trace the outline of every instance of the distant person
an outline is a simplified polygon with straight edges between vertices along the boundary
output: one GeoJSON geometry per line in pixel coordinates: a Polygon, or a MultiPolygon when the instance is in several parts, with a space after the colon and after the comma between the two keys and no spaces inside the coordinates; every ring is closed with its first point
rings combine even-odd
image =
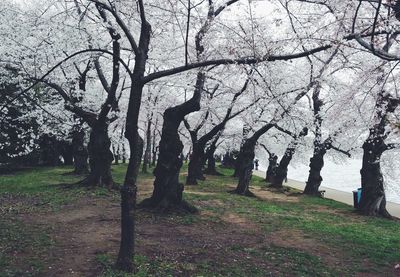
{"type": "Polygon", "coordinates": [[[254,163],[255,170],[258,170],[259,162],[259,161],[260,160],[256,159],[255,158],[254,163]]]}

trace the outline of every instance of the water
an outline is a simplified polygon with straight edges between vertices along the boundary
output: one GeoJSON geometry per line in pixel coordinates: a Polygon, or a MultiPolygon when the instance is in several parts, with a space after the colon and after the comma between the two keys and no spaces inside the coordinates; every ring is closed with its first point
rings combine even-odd
{"type": "MultiPolygon", "coordinates": [[[[322,186],[328,187],[334,189],[347,192],[351,192],[357,188],[361,187],[361,179],[360,172],[362,161],[359,159],[353,159],[344,164],[337,164],[331,161],[326,160],[323,168],[321,174],[323,178],[322,186]]],[[[307,165],[296,165],[294,166],[289,166],[288,174],[288,178],[291,179],[303,182],[306,182],[307,178],[308,178],[309,168],[307,165]]],[[[388,201],[400,204],[400,192],[394,188],[388,187],[386,190],[386,196],[388,201]]],[[[264,164],[260,169],[264,171],[265,167],[264,164]]]]}

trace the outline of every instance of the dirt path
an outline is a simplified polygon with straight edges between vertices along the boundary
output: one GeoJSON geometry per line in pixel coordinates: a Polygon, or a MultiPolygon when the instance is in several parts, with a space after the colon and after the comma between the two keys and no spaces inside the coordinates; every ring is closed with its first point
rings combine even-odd
{"type": "MultiPolygon", "coordinates": [[[[248,247],[261,246],[268,243],[267,237],[258,230],[254,224],[234,214],[227,214],[222,223],[207,222],[207,213],[200,215],[200,222],[188,225],[177,222],[175,216],[155,217],[149,214],[139,213],[137,226],[137,253],[153,259],[161,259],[165,261],[176,262],[188,265],[188,272],[181,272],[182,276],[190,276],[190,264],[202,261],[208,262],[212,265],[219,266],[243,259],[243,253],[231,251],[232,247],[248,247]]],[[[107,254],[115,257],[119,244],[119,204],[106,198],[100,199],[94,199],[84,198],[75,204],[64,207],[61,212],[24,216],[25,223],[47,226],[51,225],[53,229],[51,236],[56,243],[48,254],[48,262],[42,276],[98,276],[101,272],[101,266],[96,260],[96,254],[107,254]]],[[[257,261],[257,266],[262,267],[267,271],[275,271],[261,259],[257,261]]]]}
{"type": "MultiPolygon", "coordinates": [[[[164,216],[157,216],[149,213],[139,212],[137,218],[136,254],[145,256],[151,261],[160,261],[176,265],[179,270],[174,272],[174,276],[194,276],[199,265],[207,267],[210,272],[234,266],[256,268],[265,272],[265,276],[275,276],[283,273],[279,254],[272,252],[278,249],[295,249],[321,258],[324,264],[335,267],[342,267],[346,265],[346,257],[337,249],[333,249],[299,232],[281,230],[273,233],[265,232],[259,223],[250,221],[243,216],[227,210],[222,214],[215,214],[208,209],[193,217],[194,221],[184,221],[189,218],[174,215],[164,216]],[[274,256],[269,259],[264,258],[265,253],[270,253],[274,256]]],[[[66,206],[56,212],[45,212],[38,214],[25,214],[22,219],[27,224],[39,225],[45,227],[51,226],[50,236],[55,243],[51,248],[44,262],[45,266],[43,276],[99,276],[103,270],[102,266],[95,258],[100,254],[105,254],[115,260],[119,246],[120,214],[120,206],[117,198],[105,197],[85,197],[74,203],[66,206]]],[[[253,187],[252,189],[259,198],[266,201],[298,201],[297,196],[289,196],[253,187]]],[[[210,199],[201,203],[205,205],[221,210],[226,206],[222,201],[210,199]]],[[[145,195],[149,195],[150,186],[146,182],[143,187],[141,198],[145,195]]],[[[213,195],[208,193],[198,192],[199,195],[213,195]]],[[[282,266],[287,266],[289,260],[282,266]]]]}

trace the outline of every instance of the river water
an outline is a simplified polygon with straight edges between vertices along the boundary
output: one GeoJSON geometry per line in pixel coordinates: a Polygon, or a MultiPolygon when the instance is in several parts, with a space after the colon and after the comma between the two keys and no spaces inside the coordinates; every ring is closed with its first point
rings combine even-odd
{"type": "MultiPolygon", "coordinates": [[[[360,187],[361,187],[361,179],[360,172],[362,161],[359,159],[350,160],[344,164],[337,164],[333,162],[328,160],[326,161],[321,173],[323,180],[322,185],[329,188],[336,189],[341,191],[350,192],[360,187]]],[[[306,182],[307,178],[308,178],[309,168],[307,165],[296,165],[294,166],[290,166],[288,172],[288,178],[291,179],[303,182],[306,182]]],[[[400,188],[393,186],[388,186],[386,189],[386,196],[388,201],[400,204],[400,188]]],[[[261,165],[260,170],[265,170],[266,165],[261,165]]]]}

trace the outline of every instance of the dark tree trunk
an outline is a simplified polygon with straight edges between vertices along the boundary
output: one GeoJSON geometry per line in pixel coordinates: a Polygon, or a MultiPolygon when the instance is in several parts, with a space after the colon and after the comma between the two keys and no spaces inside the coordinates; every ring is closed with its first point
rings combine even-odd
{"type": "Polygon", "coordinates": [[[146,148],[144,154],[142,169],[143,174],[148,172],[148,166],[150,165],[151,159],[151,123],[150,119],[147,123],[146,140],[146,148]]]}
{"type": "Polygon", "coordinates": [[[72,149],[74,164],[74,174],[85,174],[89,173],[88,156],[88,152],[84,144],[85,132],[85,131],[81,129],[78,129],[73,131],[72,136],[72,143],[73,149],[72,149]]]}
{"type": "Polygon", "coordinates": [[[268,159],[269,161],[269,163],[266,174],[266,181],[269,183],[271,183],[273,178],[276,174],[276,171],[278,166],[277,162],[278,158],[278,156],[273,153],[272,152],[268,159]]]}
{"type": "Polygon", "coordinates": [[[41,137],[39,144],[40,148],[40,164],[46,166],[58,166],[62,164],[62,163],[60,159],[60,152],[58,148],[58,143],[56,139],[52,136],[46,134],[41,137]]]}
{"type": "Polygon", "coordinates": [[[233,177],[237,178],[239,177],[240,167],[242,163],[241,158],[240,152],[242,151],[242,146],[239,153],[239,154],[236,159],[234,165],[234,170],[233,177]]]}
{"type": "Polygon", "coordinates": [[[304,128],[298,135],[292,137],[294,138],[287,148],[275,171],[272,175],[271,181],[271,187],[278,188],[283,188],[283,181],[288,178],[287,177],[288,167],[295,153],[297,145],[298,145],[300,139],[308,134],[308,128],[304,128]]]}
{"type": "Polygon", "coordinates": [[[122,146],[122,163],[125,164],[126,164],[126,155],[127,157],[125,145],[124,143],[122,146]]]}
{"type": "Polygon", "coordinates": [[[288,166],[291,160],[292,156],[288,155],[287,150],[286,152],[282,158],[278,166],[276,167],[275,174],[271,176],[271,187],[276,188],[283,188],[283,183],[286,178],[287,178],[288,166]]]}
{"type": "Polygon", "coordinates": [[[228,168],[235,168],[236,162],[236,158],[235,158],[233,153],[231,152],[226,152],[223,158],[222,162],[222,166],[228,168]]]}
{"type": "Polygon", "coordinates": [[[368,139],[363,146],[363,159],[361,172],[361,178],[362,188],[361,201],[359,204],[359,209],[363,214],[371,216],[376,216],[391,217],[386,208],[386,200],[384,188],[384,179],[381,170],[380,161],[382,153],[382,150],[385,146],[382,139],[368,139]]]}
{"type": "Polygon", "coordinates": [[[243,145],[239,154],[237,161],[241,161],[237,163],[237,168],[239,180],[238,184],[236,188],[233,192],[234,193],[246,196],[255,196],[251,191],[250,193],[249,187],[252,175],[254,165],[255,149],[256,142],[254,140],[248,139],[243,145]]]}
{"type": "Polygon", "coordinates": [[[306,186],[304,190],[304,194],[315,196],[321,196],[321,193],[319,192],[319,188],[321,184],[323,179],[321,176],[321,171],[324,165],[324,156],[326,153],[326,149],[323,147],[325,146],[321,146],[316,149],[314,149],[314,152],[313,157],[310,158],[310,163],[309,165],[310,169],[308,179],[306,183],[306,186]]]}
{"type": "Polygon", "coordinates": [[[186,114],[199,109],[199,101],[188,101],[181,105],[166,110],[164,114],[164,120],[161,138],[159,148],[159,155],[156,167],[154,171],[155,179],[152,197],[143,201],[139,206],[153,209],[159,212],[180,211],[185,211],[194,212],[197,210],[182,199],[182,194],[185,186],[179,182],[179,177],[180,169],[183,163],[181,156],[183,146],[178,133],[179,126],[186,114]]]}
{"type": "Polygon", "coordinates": [[[152,167],[155,167],[156,165],[157,158],[158,146],[157,148],[154,144],[155,143],[153,139],[153,145],[155,146],[153,146],[152,161],[152,167]]]}
{"type": "Polygon", "coordinates": [[[73,144],[65,141],[60,143],[61,152],[61,156],[62,156],[64,161],[63,164],[66,165],[73,165],[73,144]]]}
{"type": "Polygon", "coordinates": [[[97,121],[92,127],[89,140],[88,149],[89,157],[90,175],[84,180],[80,183],[90,186],[98,186],[110,188],[110,189],[114,187],[113,179],[111,173],[111,166],[113,159],[113,154],[110,149],[111,143],[110,139],[108,135],[108,124],[97,121]]]}
{"type": "Polygon", "coordinates": [[[188,167],[188,174],[186,182],[186,185],[198,185],[197,180],[205,180],[205,178],[203,174],[203,166],[205,158],[204,148],[203,145],[199,145],[197,141],[193,146],[193,152],[192,152],[188,167]]]}
{"type": "Polygon", "coordinates": [[[157,122],[156,120],[156,125],[154,127],[153,131],[152,148],[152,167],[155,167],[156,165],[157,156],[158,148],[156,144],[156,132],[157,122]]]}
{"type": "Polygon", "coordinates": [[[321,171],[324,165],[324,156],[326,153],[327,149],[331,146],[329,137],[324,143],[322,140],[322,124],[323,120],[321,116],[321,110],[324,104],[324,103],[320,98],[321,87],[319,83],[318,85],[314,87],[312,98],[313,104],[314,121],[315,129],[314,148],[313,155],[310,159],[310,163],[309,165],[310,169],[308,179],[304,190],[304,194],[315,196],[321,196],[319,189],[323,179],[321,175],[321,171]]]}
{"type": "Polygon", "coordinates": [[[217,138],[216,137],[209,147],[206,152],[206,156],[205,156],[207,160],[207,167],[204,172],[205,173],[209,175],[218,175],[216,176],[223,175],[216,170],[216,165],[215,152],[217,148],[217,143],[221,133],[220,134],[217,138]]]}
{"type": "Polygon", "coordinates": [[[162,212],[176,211],[193,212],[198,211],[181,198],[184,188],[183,184],[179,182],[179,175],[183,162],[181,158],[183,147],[178,131],[180,125],[186,115],[200,109],[201,89],[204,86],[205,76],[203,72],[199,72],[197,78],[196,88],[192,98],[180,105],[167,109],[164,113],[164,120],[159,148],[159,153],[157,165],[154,171],[155,179],[153,193],[151,197],[143,201],[139,206],[162,212]]]}
{"type": "Polygon", "coordinates": [[[386,127],[388,114],[393,113],[400,104],[400,99],[391,97],[390,95],[383,91],[382,90],[378,96],[376,107],[376,116],[377,122],[370,130],[369,136],[363,145],[363,160],[361,172],[361,183],[362,187],[361,200],[359,204],[359,209],[362,214],[373,216],[391,217],[386,208],[386,200],[384,186],[384,179],[381,171],[381,167],[380,163],[382,154],[386,151],[398,147],[398,144],[386,145],[385,140],[387,137],[386,127]]]}
{"type": "MultiPolygon", "coordinates": [[[[137,194],[137,178],[139,171],[140,164],[143,152],[143,140],[138,133],[136,129],[127,128],[126,132],[126,136],[129,142],[131,152],[124,183],[121,189],[121,238],[118,256],[115,266],[117,269],[129,272],[134,272],[134,267],[133,260],[134,256],[135,238],[135,214],[137,194]]],[[[140,92],[141,94],[142,86],[139,86],[135,92],[136,98],[140,92]]],[[[128,127],[131,122],[127,121],[128,127]]],[[[130,99],[134,101],[139,99],[130,99]]],[[[131,115],[128,110],[128,116],[131,115]]]]}
{"type": "Polygon", "coordinates": [[[241,148],[238,156],[235,170],[238,174],[239,180],[237,187],[233,192],[241,195],[252,196],[254,195],[249,189],[250,182],[252,175],[252,171],[254,166],[255,148],[257,142],[259,138],[275,125],[269,123],[265,125],[256,131],[250,138],[246,139],[241,148]]]}
{"type": "Polygon", "coordinates": [[[216,161],[214,155],[215,154],[209,154],[207,160],[207,167],[204,172],[209,175],[222,175],[216,169],[216,161]]]}
{"type": "Polygon", "coordinates": [[[207,154],[206,152],[207,162],[207,167],[204,172],[206,174],[210,175],[214,175],[218,176],[222,174],[216,170],[216,163],[215,154],[215,149],[208,149],[207,154]]]}

